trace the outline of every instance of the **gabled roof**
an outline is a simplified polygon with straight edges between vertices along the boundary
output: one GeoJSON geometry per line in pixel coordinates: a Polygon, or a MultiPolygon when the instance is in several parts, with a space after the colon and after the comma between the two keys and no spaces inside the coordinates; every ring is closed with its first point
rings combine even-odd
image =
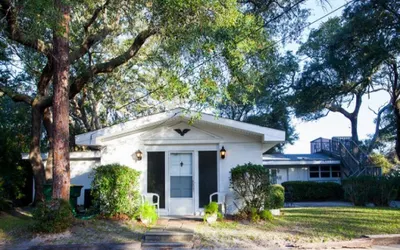
{"type": "MultiPolygon", "coordinates": [[[[199,113],[189,111],[182,108],[178,108],[169,111],[144,117],[98,130],[82,134],[76,136],[75,141],[77,145],[93,145],[102,146],[102,140],[111,137],[121,137],[136,132],[150,129],[153,127],[159,126],[171,120],[176,120],[189,121],[199,113]]],[[[215,125],[262,136],[262,143],[280,143],[285,141],[285,132],[283,131],[260,126],[247,123],[219,117],[201,112],[201,117],[194,121],[194,123],[201,122],[215,125]]]]}

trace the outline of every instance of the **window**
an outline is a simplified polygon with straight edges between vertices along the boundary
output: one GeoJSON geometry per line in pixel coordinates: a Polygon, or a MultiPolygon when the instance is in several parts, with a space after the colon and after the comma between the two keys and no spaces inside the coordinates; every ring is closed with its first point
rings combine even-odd
{"type": "Polygon", "coordinates": [[[318,178],[320,177],[319,172],[319,166],[313,166],[311,167],[310,168],[310,178],[318,178]]]}
{"type": "Polygon", "coordinates": [[[338,165],[331,166],[329,165],[324,165],[322,166],[310,166],[309,171],[309,175],[311,179],[320,178],[339,178],[341,177],[341,173],[340,166],[338,165]]]}
{"type": "Polygon", "coordinates": [[[320,177],[323,178],[329,178],[331,177],[330,172],[330,166],[320,166],[320,175],[321,173],[320,177]]]}
{"type": "Polygon", "coordinates": [[[277,171],[278,173],[277,169],[269,169],[270,180],[271,184],[277,184],[277,178],[278,180],[277,171]]]}
{"type": "Polygon", "coordinates": [[[334,166],[331,166],[332,172],[332,177],[337,178],[341,177],[341,173],[340,166],[338,165],[334,166]]]}

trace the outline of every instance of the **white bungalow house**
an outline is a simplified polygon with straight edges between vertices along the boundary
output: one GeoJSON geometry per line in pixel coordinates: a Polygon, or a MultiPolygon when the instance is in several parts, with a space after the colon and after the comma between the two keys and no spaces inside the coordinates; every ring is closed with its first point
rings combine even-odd
{"type": "MultiPolygon", "coordinates": [[[[285,141],[285,132],[273,129],[217,117],[202,113],[201,117],[191,122],[196,113],[192,113],[179,108],[170,111],[149,116],[76,136],[76,144],[100,150],[96,152],[87,152],[71,153],[71,184],[84,185],[84,189],[90,189],[90,172],[95,166],[113,163],[119,163],[135,169],[141,171],[140,187],[142,193],[157,193],[160,197],[160,215],[195,215],[202,212],[204,205],[209,204],[209,195],[215,192],[226,194],[226,208],[228,213],[233,212],[236,208],[233,202],[234,198],[229,186],[230,169],[240,164],[251,162],[257,164],[263,164],[263,153],[277,144],[285,141]],[[220,154],[225,151],[225,158],[220,154]]],[[[83,204],[83,189],[82,194],[77,204],[83,204]]]]}

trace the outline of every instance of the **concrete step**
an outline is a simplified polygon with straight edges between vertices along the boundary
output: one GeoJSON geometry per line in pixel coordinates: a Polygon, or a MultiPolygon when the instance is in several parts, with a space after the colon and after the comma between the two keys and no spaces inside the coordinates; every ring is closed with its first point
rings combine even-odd
{"type": "Polygon", "coordinates": [[[142,245],[142,249],[148,249],[146,250],[155,249],[177,249],[192,248],[193,244],[188,242],[143,242],[142,245]]]}
{"type": "Polygon", "coordinates": [[[153,230],[146,232],[144,235],[144,243],[169,242],[188,242],[192,241],[193,237],[193,232],[179,231],[151,231],[153,230]]]}

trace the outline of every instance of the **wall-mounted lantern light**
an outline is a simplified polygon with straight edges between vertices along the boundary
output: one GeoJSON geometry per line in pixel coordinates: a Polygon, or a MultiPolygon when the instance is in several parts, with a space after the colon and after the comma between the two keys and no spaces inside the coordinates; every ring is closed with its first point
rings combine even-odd
{"type": "Polygon", "coordinates": [[[136,154],[136,158],[140,161],[142,158],[142,152],[139,150],[138,150],[134,153],[136,154]]]}
{"type": "Polygon", "coordinates": [[[226,151],[223,145],[222,148],[220,151],[220,153],[221,159],[225,159],[226,153],[226,151]]]}

